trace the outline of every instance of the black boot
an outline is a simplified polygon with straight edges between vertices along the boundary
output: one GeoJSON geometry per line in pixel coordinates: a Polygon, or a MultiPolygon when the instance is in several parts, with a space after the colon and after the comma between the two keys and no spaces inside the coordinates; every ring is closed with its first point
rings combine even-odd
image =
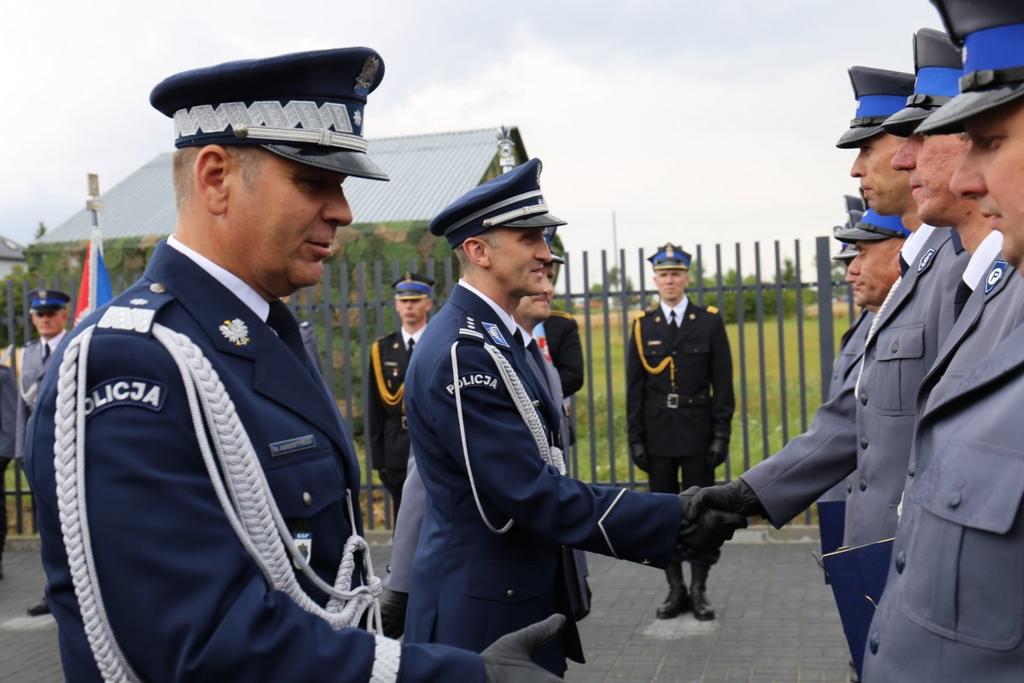
{"type": "Polygon", "coordinates": [[[691,590],[692,611],[695,618],[700,621],[715,620],[715,613],[708,601],[706,595],[706,581],[709,570],[709,565],[702,563],[691,562],[691,571],[692,575],[691,590]]]}
{"type": "Polygon", "coordinates": [[[669,594],[664,602],[657,608],[656,615],[658,619],[667,619],[674,618],[691,609],[690,599],[683,579],[681,563],[670,563],[666,568],[665,572],[670,588],[669,594]]]}
{"type": "Polygon", "coordinates": [[[40,602],[27,608],[26,612],[30,616],[39,616],[47,614],[50,614],[50,609],[45,595],[45,593],[40,602]]]}

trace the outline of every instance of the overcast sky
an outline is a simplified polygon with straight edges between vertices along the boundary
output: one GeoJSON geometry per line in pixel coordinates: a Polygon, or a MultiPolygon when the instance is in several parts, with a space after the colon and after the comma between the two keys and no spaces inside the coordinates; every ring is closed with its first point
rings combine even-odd
{"type": "Polygon", "coordinates": [[[912,33],[922,26],[942,27],[932,5],[924,0],[724,0],[714,3],[685,0],[468,2],[452,0],[249,2],[48,2],[8,3],[0,29],[4,103],[0,110],[5,152],[0,170],[0,234],[27,244],[40,220],[53,229],[83,205],[86,173],[97,172],[107,189],[159,153],[172,149],[172,123],[148,105],[149,90],[161,79],[180,70],[231,60],[337,46],[368,45],[381,52],[387,68],[382,86],[369,98],[365,132],[370,137],[518,125],[530,155],[544,160],[543,187],[551,209],[571,224],[561,232],[570,250],[611,248],[611,211],[616,211],[619,248],[651,247],[668,239],[685,244],[804,238],[824,234],[843,219],[841,194],[857,191],[848,172],[854,153],[833,147],[855,109],[846,69],[855,64],[912,71],[912,33]]]}

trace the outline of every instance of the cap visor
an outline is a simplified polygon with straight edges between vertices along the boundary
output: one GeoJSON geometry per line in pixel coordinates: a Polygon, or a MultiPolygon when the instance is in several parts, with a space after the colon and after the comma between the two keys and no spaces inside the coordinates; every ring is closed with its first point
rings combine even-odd
{"type": "Polygon", "coordinates": [[[350,176],[376,180],[389,180],[389,176],[380,169],[365,153],[339,149],[316,147],[305,147],[277,144],[267,144],[262,147],[280,156],[300,163],[350,176]]]}
{"type": "Polygon", "coordinates": [[[877,135],[884,132],[882,125],[856,127],[848,129],[840,138],[835,146],[841,149],[848,149],[861,147],[864,142],[877,135]]]}
{"type": "Polygon", "coordinates": [[[917,132],[924,134],[947,134],[963,132],[963,124],[967,119],[1012,101],[1024,95],[1024,83],[1020,83],[986,90],[961,93],[932,113],[918,128],[917,132]]]}
{"type": "Polygon", "coordinates": [[[900,137],[909,137],[916,131],[920,123],[928,117],[936,109],[927,109],[916,107],[907,107],[891,115],[882,125],[884,132],[900,137]]]}
{"type": "Polygon", "coordinates": [[[864,224],[858,224],[858,226],[846,228],[836,232],[834,236],[838,241],[849,243],[854,243],[860,241],[878,241],[891,238],[891,235],[876,232],[860,227],[864,224]]]}
{"type": "Polygon", "coordinates": [[[552,254],[551,262],[555,264],[565,264],[565,262],[564,258],[558,255],[552,254]]]}
{"type": "Polygon", "coordinates": [[[854,259],[857,255],[857,252],[843,252],[845,253],[838,254],[832,257],[832,261],[837,264],[842,263],[848,263],[854,259]]]}
{"type": "Polygon", "coordinates": [[[509,222],[494,227],[521,228],[535,228],[558,227],[566,224],[566,222],[550,213],[542,213],[529,216],[509,222]]]}

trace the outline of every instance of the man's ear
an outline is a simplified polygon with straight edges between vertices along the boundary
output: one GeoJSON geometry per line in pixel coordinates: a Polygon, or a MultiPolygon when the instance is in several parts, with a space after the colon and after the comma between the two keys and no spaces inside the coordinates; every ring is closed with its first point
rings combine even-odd
{"type": "Polygon", "coordinates": [[[469,237],[460,246],[469,262],[476,266],[483,267],[487,267],[491,265],[489,249],[487,243],[482,239],[478,237],[469,237]]]}
{"type": "Polygon", "coordinates": [[[229,190],[231,184],[231,175],[239,170],[238,165],[225,148],[219,145],[207,145],[199,150],[194,161],[192,171],[193,186],[196,199],[210,214],[220,216],[227,212],[229,190]]]}

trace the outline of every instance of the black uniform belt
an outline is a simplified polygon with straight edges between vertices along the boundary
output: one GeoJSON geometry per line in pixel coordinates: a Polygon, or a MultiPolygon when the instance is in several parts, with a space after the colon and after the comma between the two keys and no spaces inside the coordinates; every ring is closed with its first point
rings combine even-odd
{"type": "MultiPolygon", "coordinates": [[[[678,406],[701,406],[710,405],[712,399],[709,393],[704,392],[690,396],[678,395],[678,406]]],[[[656,395],[661,396],[668,397],[668,394],[661,392],[651,392],[656,395]]]]}

